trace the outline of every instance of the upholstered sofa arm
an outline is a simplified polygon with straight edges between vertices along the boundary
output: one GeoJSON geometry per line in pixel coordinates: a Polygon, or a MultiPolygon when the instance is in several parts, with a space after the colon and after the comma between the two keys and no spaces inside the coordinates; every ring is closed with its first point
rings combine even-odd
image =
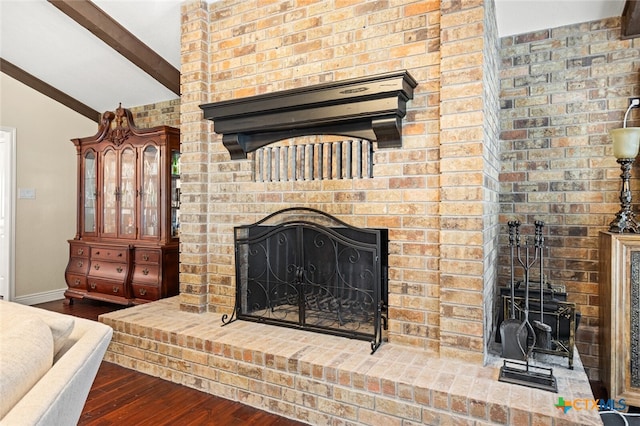
{"type": "MultiPolygon", "coordinates": [[[[64,426],[77,424],[89,392],[112,336],[112,329],[101,323],[80,318],[74,318],[74,328],[55,359],[52,367],[46,373],[13,407],[0,421],[0,425],[7,426],[44,425],[48,426],[57,425],[64,426]]],[[[20,305],[20,309],[34,316],[52,317],[60,314],[20,305]]]]}

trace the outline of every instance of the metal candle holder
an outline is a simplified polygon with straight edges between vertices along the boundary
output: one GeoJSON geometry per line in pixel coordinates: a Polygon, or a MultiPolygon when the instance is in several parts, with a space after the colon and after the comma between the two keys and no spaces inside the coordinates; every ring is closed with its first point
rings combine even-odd
{"type": "Polygon", "coordinates": [[[627,128],[626,125],[627,118],[632,108],[640,106],[640,98],[631,98],[629,106],[624,116],[623,124],[623,128],[615,129],[611,130],[613,146],[613,153],[621,167],[622,171],[622,186],[620,196],[621,210],[616,214],[616,219],[611,222],[609,231],[613,233],[640,233],[640,228],[634,217],[634,213],[631,209],[632,196],[629,182],[631,174],[631,167],[638,153],[640,145],[640,128],[636,127],[627,128]]]}
{"type": "Polygon", "coordinates": [[[622,180],[622,186],[620,194],[621,210],[616,214],[616,218],[611,222],[609,230],[610,232],[619,233],[629,232],[630,233],[640,233],[640,228],[635,219],[635,214],[631,209],[632,195],[629,182],[631,174],[630,171],[635,158],[620,158],[616,160],[620,164],[622,172],[621,176],[622,180]]]}

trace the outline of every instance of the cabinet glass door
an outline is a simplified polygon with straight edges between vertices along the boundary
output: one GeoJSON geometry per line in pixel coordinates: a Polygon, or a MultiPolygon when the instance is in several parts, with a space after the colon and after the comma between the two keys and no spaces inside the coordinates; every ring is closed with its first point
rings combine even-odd
{"type": "Polygon", "coordinates": [[[121,153],[121,157],[120,194],[120,235],[129,238],[135,238],[136,230],[135,201],[136,197],[135,162],[135,154],[134,150],[130,148],[126,148],[121,153]]]}
{"type": "Polygon", "coordinates": [[[142,196],[142,235],[149,237],[157,237],[159,234],[159,190],[160,181],[159,176],[159,169],[160,157],[158,148],[154,146],[147,146],[143,151],[142,182],[141,192],[142,196]]]}
{"type": "Polygon", "coordinates": [[[118,194],[117,187],[117,167],[116,154],[113,150],[109,150],[104,153],[103,176],[103,216],[102,233],[106,235],[110,234],[115,235],[117,228],[116,224],[117,204],[117,198],[118,194]]]}
{"type": "Polygon", "coordinates": [[[84,157],[84,177],[83,182],[84,186],[83,191],[84,191],[83,208],[83,213],[84,233],[96,233],[96,205],[97,183],[97,170],[96,153],[93,151],[88,151],[84,157]]]}
{"type": "Polygon", "coordinates": [[[171,205],[171,236],[174,238],[178,238],[180,229],[180,152],[176,150],[172,150],[171,153],[171,205]]]}

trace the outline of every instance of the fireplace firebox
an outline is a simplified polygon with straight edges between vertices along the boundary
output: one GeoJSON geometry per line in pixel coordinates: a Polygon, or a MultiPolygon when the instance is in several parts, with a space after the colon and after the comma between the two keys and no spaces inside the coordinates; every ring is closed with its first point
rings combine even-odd
{"type": "Polygon", "coordinates": [[[235,227],[236,299],[233,315],[223,317],[223,325],[239,319],[301,329],[370,341],[372,354],[382,344],[382,331],[386,328],[386,317],[388,297],[388,232],[384,229],[359,228],[351,226],[328,214],[311,208],[295,207],[278,211],[253,224],[235,227]]]}

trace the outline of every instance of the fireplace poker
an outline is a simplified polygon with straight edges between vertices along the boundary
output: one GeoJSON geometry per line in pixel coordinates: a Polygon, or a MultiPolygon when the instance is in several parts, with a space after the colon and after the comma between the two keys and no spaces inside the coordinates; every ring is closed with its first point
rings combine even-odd
{"type": "Polygon", "coordinates": [[[545,223],[541,221],[535,221],[535,242],[536,250],[540,251],[540,302],[540,321],[534,320],[535,333],[537,341],[537,347],[541,349],[549,350],[551,349],[552,339],[551,332],[552,330],[550,326],[544,322],[544,239],[542,232],[545,223]]]}
{"type": "Polygon", "coordinates": [[[536,242],[534,249],[533,259],[530,260],[529,249],[530,247],[528,242],[525,242],[525,261],[522,260],[519,230],[516,231],[516,248],[518,261],[524,270],[525,282],[524,320],[519,327],[518,334],[520,334],[527,328],[527,333],[531,330],[533,342],[530,348],[525,340],[525,346],[521,348],[525,354],[525,360],[527,364],[533,348],[536,344],[536,338],[535,331],[529,319],[529,296],[530,290],[529,285],[530,273],[530,268],[534,265],[538,258],[538,248],[536,242]]]}

